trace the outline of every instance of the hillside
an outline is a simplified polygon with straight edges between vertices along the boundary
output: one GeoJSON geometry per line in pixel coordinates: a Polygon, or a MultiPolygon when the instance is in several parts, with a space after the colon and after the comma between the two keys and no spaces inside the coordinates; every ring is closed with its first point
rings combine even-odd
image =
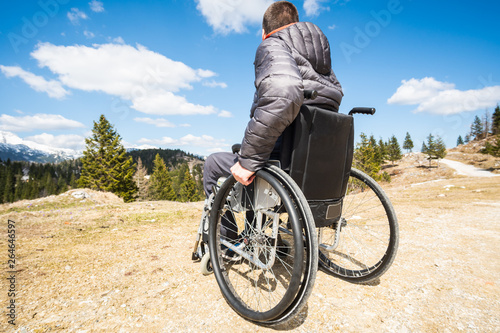
{"type": "MultiPolygon", "coordinates": [[[[202,203],[140,202],[125,204],[114,195],[86,190],[73,190],[58,196],[0,205],[0,219],[16,221],[17,252],[18,308],[17,321],[19,332],[74,331],[84,330],[109,332],[126,331],[157,332],[161,331],[248,332],[274,332],[269,329],[252,324],[237,316],[223,300],[214,277],[201,275],[198,264],[190,259],[202,203]]],[[[498,246],[500,234],[499,216],[500,178],[471,178],[457,175],[449,167],[429,168],[420,153],[406,156],[397,166],[385,168],[393,174],[393,182],[383,185],[396,210],[400,226],[400,245],[397,258],[390,270],[376,283],[369,285],[353,285],[320,272],[306,309],[291,323],[279,329],[301,332],[320,331],[345,332],[462,331],[495,332],[500,327],[498,246]]],[[[4,316],[0,321],[0,331],[12,331],[4,316]]],[[[4,235],[0,240],[0,251],[7,256],[7,243],[4,235]]],[[[0,304],[8,304],[7,292],[0,292],[0,304]]],[[[0,290],[7,291],[7,279],[1,279],[0,290]]]]}
{"type": "Polygon", "coordinates": [[[490,137],[489,139],[484,139],[482,140],[469,142],[468,144],[462,145],[448,150],[447,158],[458,161],[464,163],[473,165],[479,168],[485,169],[491,171],[495,173],[500,173],[500,158],[489,155],[479,153],[480,150],[484,148],[487,141],[491,143],[494,139],[494,137],[490,137]]]}
{"type": "MultiPolygon", "coordinates": [[[[402,159],[392,164],[386,164],[381,168],[390,174],[392,179],[391,184],[386,184],[386,186],[399,185],[409,183],[417,183],[435,179],[452,177],[456,174],[455,170],[442,163],[433,159],[430,166],[425,154],[418,152],[404,154],[402,159]]],[[[446,159],[457,161],[465,164],[472,165],[478,168],[490,171],[496,174],[500,174],[500,158],[489,155],[478,153],[484,146],[486,140],[475,141],[447,150],[446,159]]]]}

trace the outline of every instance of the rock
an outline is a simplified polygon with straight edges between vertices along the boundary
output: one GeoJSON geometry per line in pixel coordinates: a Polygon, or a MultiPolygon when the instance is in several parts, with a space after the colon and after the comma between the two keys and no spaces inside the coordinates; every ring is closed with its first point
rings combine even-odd
{"type": "Polygon", "coordinates": [[[86,192],[84,191],[79,190],[81,191],[76,191],[71,194],[74,198],[79,199],[84,199],[92,197],[86,192]]]}

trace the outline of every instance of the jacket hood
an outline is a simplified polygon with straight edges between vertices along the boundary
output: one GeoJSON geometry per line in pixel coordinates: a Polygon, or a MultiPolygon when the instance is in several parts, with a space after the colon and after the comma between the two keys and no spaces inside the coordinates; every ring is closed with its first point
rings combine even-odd
{"type": "Polygon", "coordinates": [[[271,39],[273,37],[282,39],[288,45],[293,49],[294,49],[303,57],[308,60],[315,71],[324,75],[328,75],[331,70],[331,63],[330,48],[328,40],[319,27],[312,23],[308,22],[299,22],[279,31],[270,36],[271,39]]]}

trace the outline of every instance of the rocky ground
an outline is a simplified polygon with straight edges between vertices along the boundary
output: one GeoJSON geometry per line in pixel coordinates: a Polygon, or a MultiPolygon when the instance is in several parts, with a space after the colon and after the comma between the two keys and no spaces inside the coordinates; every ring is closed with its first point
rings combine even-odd
{"type": "MultiPolygon", "coordinates": [[[[242,332],[247,331],[268,332],[273,330],[246,321],[233,312],[222,298],[213,275],[203,276],[199,270],[199,263],[191,262],[191,252],[203,203],[141,202],[125,204],[114,195],[86,190],[87,198],[73,196],[74,191],[55,197],[0,205],[0,253],[4,273],[0,282],[0,331],[15,332],[242,332]],[[8,310],[7,223],[9,219],[16,222],[16,327],[8,324],[8,310]]],[[[428,168],[421,154],[412,154],[396,165],[385,167],[394,180],[383,186],[393,203],[398,216],[400,228],[400,243],[398,255],[391,269],[376,283],[369,285],[354,285],[328,275],[320,271],[307,307],[288,325],[274,329],[302,332],[498,332],[500,328],[500,261],[500,177],[476,178],[461,176],[447,166],[428,168]]]]}

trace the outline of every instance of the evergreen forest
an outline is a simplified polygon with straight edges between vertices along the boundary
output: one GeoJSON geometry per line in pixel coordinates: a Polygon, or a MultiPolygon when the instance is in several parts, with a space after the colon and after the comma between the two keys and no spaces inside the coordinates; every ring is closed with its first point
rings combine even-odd
{"type": "MultiPolygon", "coordinates": [[[[203,200],[203,158],[177,149],[150,149],[126,151],[121,144],[121,137],[103,115],[94,124],[91,136],[86,139],[86,147],[83,158],[55,163],[38,163],[22,161],[0,160],[0,203],[7,203],[25,199],[29,200],[51,195],[56,195],[78,187],[112,192],[123,198],[127,202],[137,200],[172,200],[184,202],[191,202],[203,200]]],[[[353,166],[365,172],[377,181],[390,181],[390,175],[384,171],[383,165],[395,163],[403,157],[402,148],[408,153],[413,151],[415,145],[408,132],[401,147],[395,135],[385,141],[381,138],[377,141],[374,136],[361,133],[355,148],[353,166]]],[[[483,118],[475,117],[469,133],[457,139],[457,145],[476,140],[490,138],[481,152],[500,157],[500,109],[498,105],[491,116],[487,110],[483,118]]],[[[429,164],[432,159],[445,158],[446,148],[441,137],[429,134],[420,151],[428,156],[429,164]]]]}

